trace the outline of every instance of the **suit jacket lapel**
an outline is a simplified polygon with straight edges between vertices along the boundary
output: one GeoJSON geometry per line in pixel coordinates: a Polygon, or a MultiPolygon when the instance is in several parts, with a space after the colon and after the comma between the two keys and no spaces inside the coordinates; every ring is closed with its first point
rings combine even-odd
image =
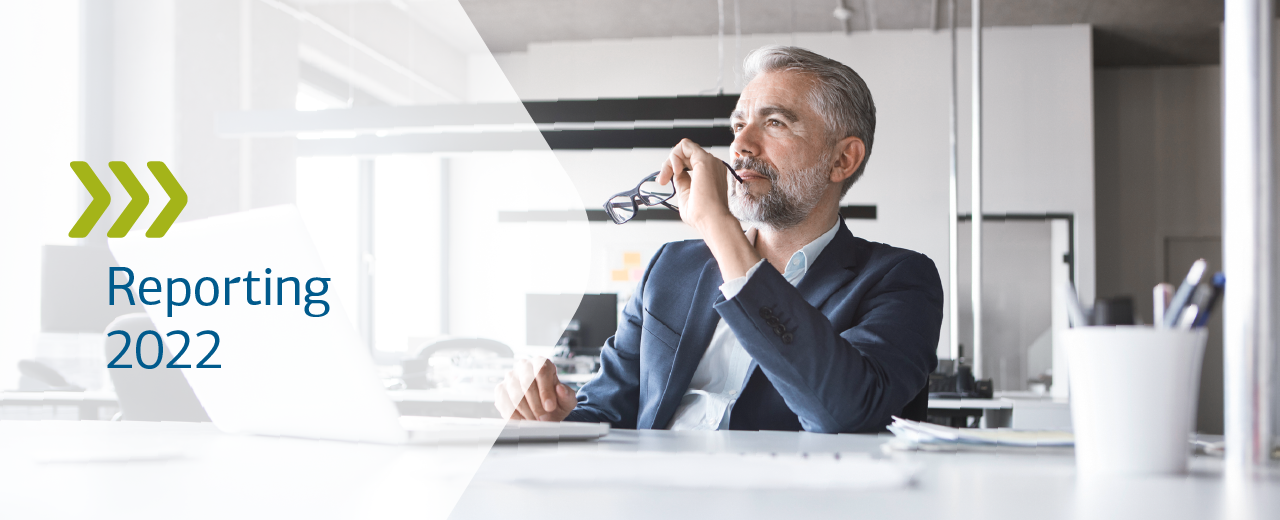
{"type": "Polygon", "coordinates": [[[816,308],[821,309],[826,300],[836,291],[853,280],[866,260],[866,249],[858,247],[859,239],[854,238],[841,218],[838,232],[810,267],[797,288],[808,303],[816,308]]]}
{"type": "Polygon", "coordinates": [[[717,263],[713,257],[705,263],[699,280],[674,358],[673,366],[662,395],[660,404],[654,418],[653,428],[664,428],[673,415],[710,343],[720,318],[713,306],[723,297],[719,289],[723,282],[717,263]]]}

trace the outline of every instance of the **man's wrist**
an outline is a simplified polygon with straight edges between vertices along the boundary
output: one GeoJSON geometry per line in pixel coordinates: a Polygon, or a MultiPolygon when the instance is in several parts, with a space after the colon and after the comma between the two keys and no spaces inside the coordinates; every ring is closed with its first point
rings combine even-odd
{"type": "Polygon", "coordinates": [[[729,280],[745,276],[749,269],[762,259],[743,233],[740,222],[729,215],[727,219],[721,219],[710,225],[706,226],[701,230],[705,241],[719,265],[724,280],[729,280]]]}

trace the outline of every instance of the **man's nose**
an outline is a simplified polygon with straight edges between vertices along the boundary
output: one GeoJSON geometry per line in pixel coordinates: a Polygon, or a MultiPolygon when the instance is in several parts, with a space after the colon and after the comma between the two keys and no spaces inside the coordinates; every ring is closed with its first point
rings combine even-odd
{"type": "Polygon", "coordinates": [[[736,134],[731,146],[731,150],[735,156],[756,156],[759,152],[759,145],[756,132],[751,125],[746,125],[736,134]]]}

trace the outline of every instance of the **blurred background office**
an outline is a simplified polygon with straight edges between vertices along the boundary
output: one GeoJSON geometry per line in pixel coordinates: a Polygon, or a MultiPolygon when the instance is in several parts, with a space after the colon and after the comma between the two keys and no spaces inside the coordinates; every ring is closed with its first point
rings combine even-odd
{"type": "MultiPolygon", "coordinates": [[[[842,202],[847,225],[858,236],[920,251],[934,260],[948,290],[939,358],[974,358],[969,268],[971,118],[970,3],[955,2],[955,44],[949,0],[659,0],[655,1],[377,0],[60,0],[0,5],[0,65],[12,80],[0,83],[0,155],[7,159],[0,272],[8,273],[0,306],[0,390],[19,386],[18,359],[43,359],[77,375],[80,387],[108,388],[101,371],[101,330],[120,310],[82,302],[104,289],[94,276],[71,283],[68,278],[105,263],[105,224],[80,241],[66,233],[89,199],[66,165],[85,159],[102,175],[108,161],[166,161],[191,196],[180,222],[290,202],[300,208],[345,308],[378,361],[395,368],[441,338],[487,337],[523,354],[550,354],[557,342],[588,359],[659,245],[697,236],[661,211],[621,227],[604,221],[599,204],[658,167],[670,145],[689,135],[728,159],[728,111],[743,86],[741,58],[760,45],[791,43],[842,61],[862,74],[879,108],[875,151],[864,176],[842,202]],[[957,209],[951,213],[952,96],[956,102],[957,209]],[[952,255],[951,221],[957,221],[956,255],[952,255]]],[[[1196,257],[1221,270],[1220,1],[990,0],[984,4],[983,113],[982,373],[999,393],[1067,395],[1052,377],[1063,361],[1054,352],[1053,330],[1066,324],[1052,288],[1071,279],[1085,302],[1130,295],[1139,321],[1151,323],[1151,285],[1177,280],[1196,257]]],[[[1215,319],[1204,367],[1198,429],[1222,432],[1221,327],[1215,319]]],[[[116,201],[128,200],[118,182],[104,178],[116,201]]],[[[139,222],[148,222],[163,204],[153,203],[139,222]]],[[[162,191],[151,178],[141,179],[150,193],[162,191]]]]}

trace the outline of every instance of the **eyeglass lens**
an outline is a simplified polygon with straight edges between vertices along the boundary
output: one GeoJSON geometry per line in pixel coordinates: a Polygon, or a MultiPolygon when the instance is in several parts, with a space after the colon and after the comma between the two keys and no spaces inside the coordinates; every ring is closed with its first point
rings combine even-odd
{"type": "Polygon", "coordinates": [[[624,194],[616,195],[607,202],[606,207],[611,218],[615,223],[620,224],[627,222],[634,216],[636,209],[634,204],[630,197],[624,194]]]}

